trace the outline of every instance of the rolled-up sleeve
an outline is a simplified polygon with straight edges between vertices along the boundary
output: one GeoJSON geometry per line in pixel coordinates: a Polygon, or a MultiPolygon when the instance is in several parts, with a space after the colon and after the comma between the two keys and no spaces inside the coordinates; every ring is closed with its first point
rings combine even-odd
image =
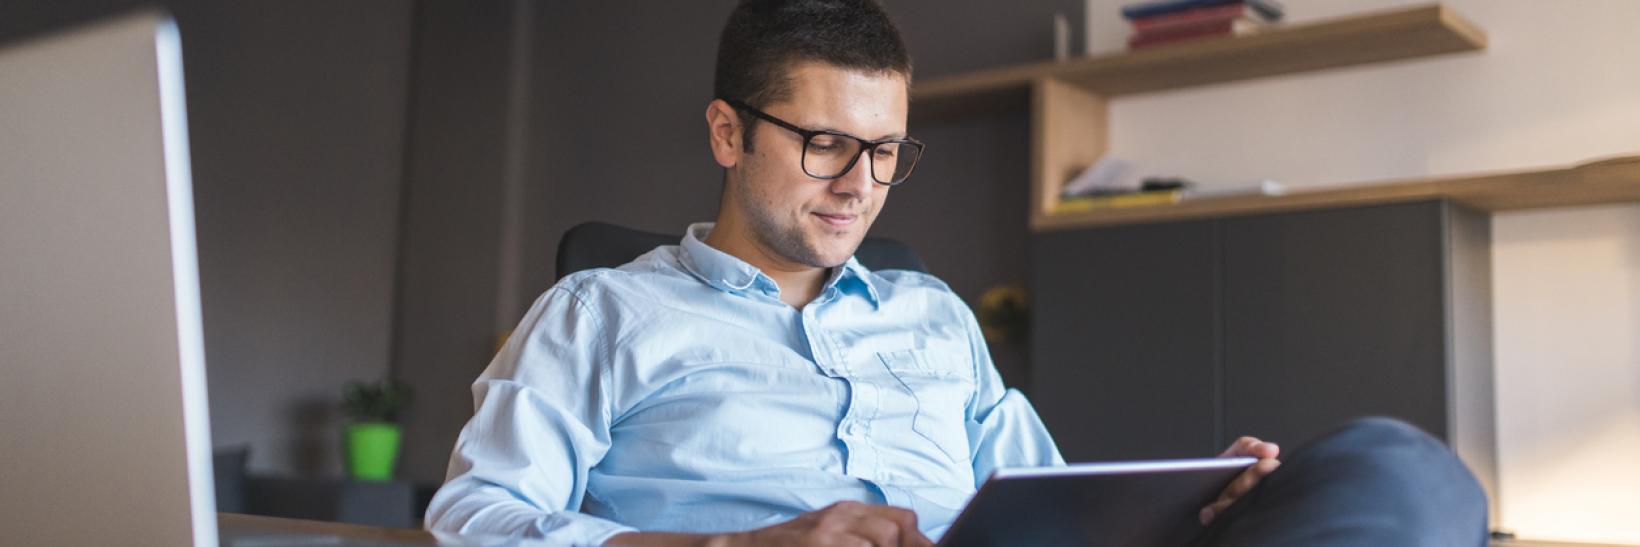
{"type": "Polygon", "coordinates": [[[971,314],[964,316],[975,369],[976,387],[974,397],[968,406],[967,427],[976,487],[987,479],[992,472],[1000,468],[1058,466],[1065,463],[1051,436],[1035,410],[1020,391],[1005,386],[993,362],[977,322],[971,314]]]}
{"type": "Polygon", "coordinates": [[[432,499],[424,523],[432,531],[544,539],[556,544],[596,545],[633,527],[578,512],[586,493],[588,473],[603,458],[610,445],[610,343],[597,314],[571,291],[557,286],[538,299],[510,339],[473,386],[475,414],[462,430],[451,456],[446,482],[432,499]]]}

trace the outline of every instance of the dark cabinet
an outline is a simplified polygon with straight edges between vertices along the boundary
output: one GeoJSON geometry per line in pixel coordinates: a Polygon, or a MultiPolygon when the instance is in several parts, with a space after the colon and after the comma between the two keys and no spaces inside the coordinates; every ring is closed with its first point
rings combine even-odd
{"type": "Polygon", "coordinates": [[[1443,200],[1182,222],[1045,232],[1034,237],[1032,255],[1034,319],[1030,395],[1069,461],[1210,456],[1240,434],[1256,435],[1295,448],[1343,421],[1368,414],[1402,418],[1451,443],[1486,482],[1493,470],[1489,225],[1488,215],[1443,200]]]}
{"type": "Polygon", "coordinates": [[[1429,203],[1273,215],[1224,220],[1223,358],[1226,432],[1244,432],[1290,444],[1315,437],[1326,428],[1353,417],[1369,414],[1394,415],[1432,432],[1444,433],[1445,395],[1445,308],[1443,204],[1429,203]]]}
{"type": "Polygon", "coordinates": [[[1037,234],[1033,251],[1034,308],[1031,398],[1067,458],[1075,461],[1173,457],[1204,454],[1221,438],[1215,418],[1221,405],[1218,372],[1218,284],[1221,279],[1217,222],[1191,222],[1037,234]]]}

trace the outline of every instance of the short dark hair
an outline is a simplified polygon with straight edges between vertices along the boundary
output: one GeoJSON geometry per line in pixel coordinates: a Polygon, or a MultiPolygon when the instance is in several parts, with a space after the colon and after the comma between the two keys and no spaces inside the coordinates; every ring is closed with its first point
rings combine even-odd
{"type": "MultiPolygon", "coordinates": [[[[800,62],[817,61],[847,69],[898,73],[910,84],[912,69],[911,60],[897,28],[889,16],[875,0],[742,0],[730,15],[720,36],[714,79],[715,98],[738,100],[757,108],[787,99],[793,94],[788,68],[800,62]]],[[[754,124],[746,123],[743,130],[744,147],[750,152],[754,124]]]]}

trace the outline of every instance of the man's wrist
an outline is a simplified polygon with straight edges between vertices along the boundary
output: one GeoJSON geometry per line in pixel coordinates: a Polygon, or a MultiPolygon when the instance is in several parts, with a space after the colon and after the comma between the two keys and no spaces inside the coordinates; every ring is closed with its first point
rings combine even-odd
{"type": "Polygon", "coordinates": [[[705,541],[700,544],[703,547],[735,547],[741,542],[737,541],[739,534],[716,534],[707,537],[705,541]]]}
{"type": "Polygon", "coordinates": [[[656,532],[626,532],[613,536],[603,544],[612,547],[734,547],[738,543],[735,539],[733,534],[716,534],[712,535],[656,532]]]}

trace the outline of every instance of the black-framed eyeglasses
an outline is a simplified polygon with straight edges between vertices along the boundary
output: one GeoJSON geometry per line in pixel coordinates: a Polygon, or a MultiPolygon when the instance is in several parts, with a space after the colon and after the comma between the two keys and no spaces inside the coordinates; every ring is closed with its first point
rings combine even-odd
{"type": "Polygon", "coordinates": [[[801,167],[808,176],[824,180],[832,180],[844,176],[856,163],[862,152],[869,151],[872,159],[869,163],[871,177],[876,183],[888,186],[898,185],[909,177],[926,145],[912,138],[898,139],[868,140],[845,133],[827,130],[808,130],[764,112],[741,101],[730,99],[723,99],[732,107],[749,113],[763,120],[795,133],[803,138],[801,167]]]}

